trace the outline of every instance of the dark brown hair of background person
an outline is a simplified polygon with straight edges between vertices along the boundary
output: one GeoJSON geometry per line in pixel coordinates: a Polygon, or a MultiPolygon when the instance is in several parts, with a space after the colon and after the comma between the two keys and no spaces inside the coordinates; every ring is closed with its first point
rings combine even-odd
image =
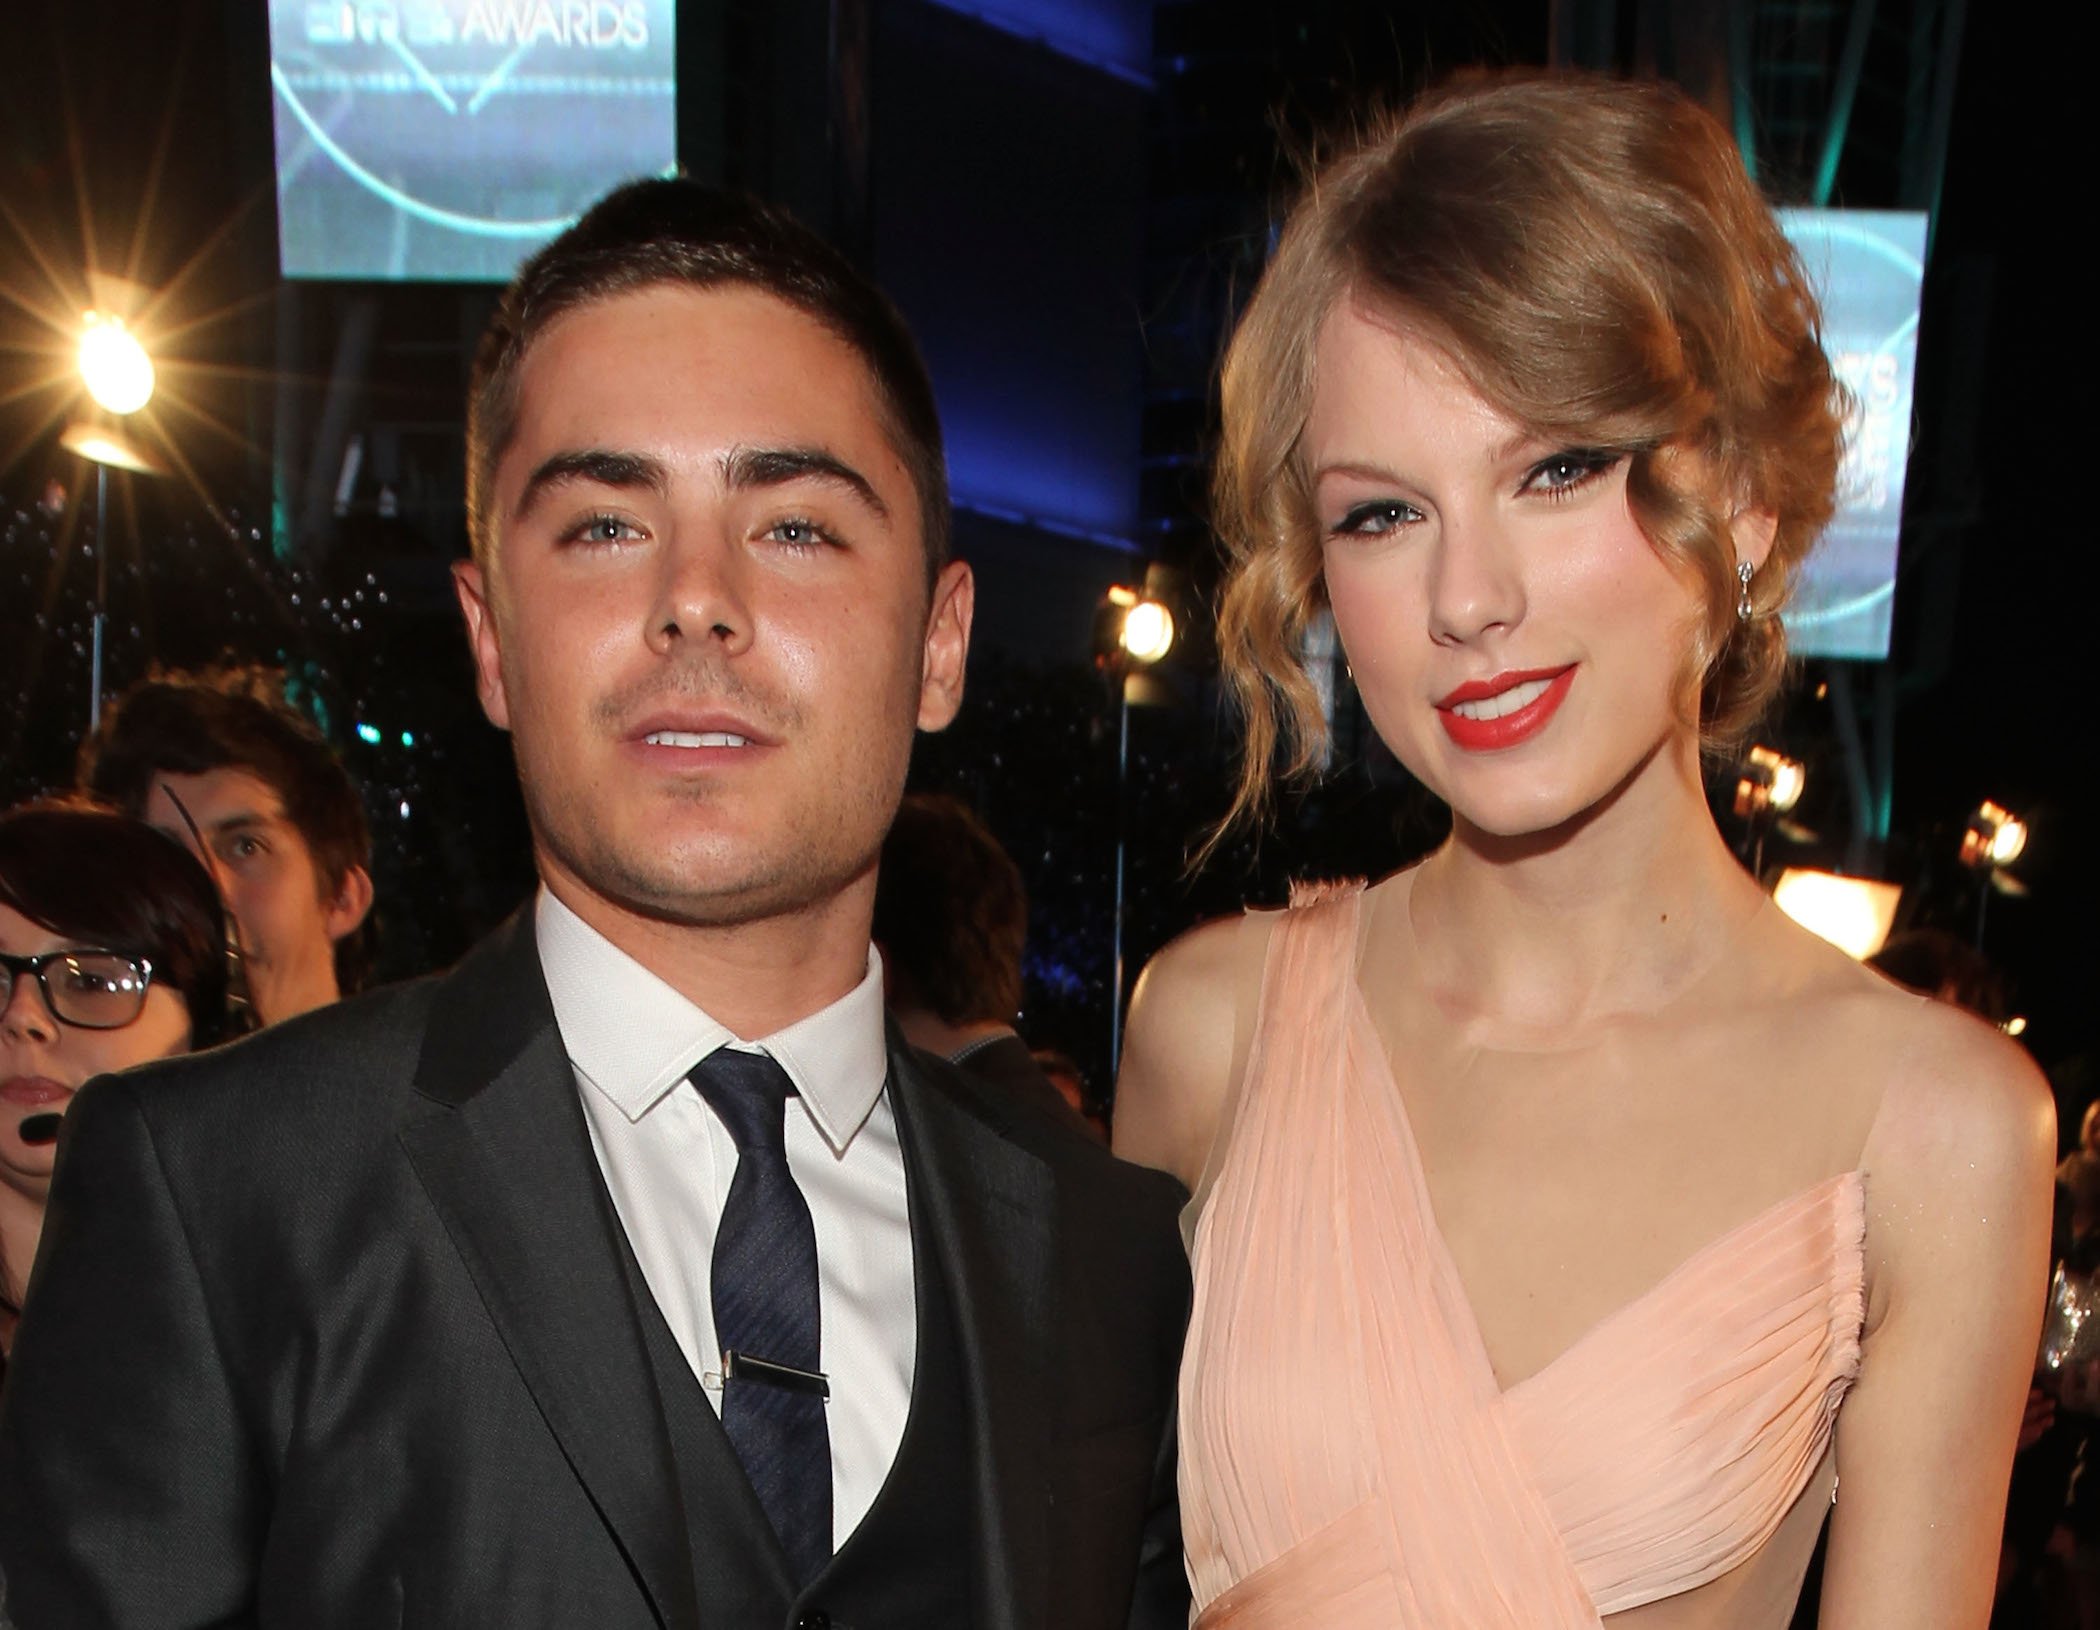
{"type": "Polygon", "coordinates": [[[209,874],[179,842],[126,815],[80,803],[47,802],[21,806],[0,815],[0,903],[57,935],[151,962],[153,981],[180,994],[190,1018],[192,1050],[209,1046],[222,1037],[226,1026],[227,959],[221,903],[209,874]]]}
{"type": "Polygon", "coordinates": [[[1724,128],[1674,87],[1571,74],[1462,77],[1383,122],[1313,175],[1234,336],[1221,372],[1226,433],[1215,469],[1213,518],[1231,562],[1218,613],[1223,673],[1245,719],[1246,747],[1230,822],[1260,817],[1270,804],[1278,759],[1296,776],[1318,764],[1326,731],[1317,693],[1298,655],[1307,624],[1324,606],[1320,529],[1297,451],[1312,399],[1314,342],[1328,313],[1345,300],[1416,333],[1445,353],[1480,397],[1545,440],[1631,457],[1627,488],[1635,519],[1654,548],[1704,586],[1706,607],[1691,659],[1706,747],[1722,751],[1755,724],[1782,682],[1786,650],[1779,616],[1798,566],[1832,512],[1845,398],[1820,345],[1818,309],[1804,272],[1724,128]],[[1749,587],[1754,616],[1738,620],[1732,515],[1766,510],[1778,521],[1769,557],[1749,587]]]}
{"type": "MultiPolygon", "coordinates": [[[[339,757],[314,724],[284,700],[284,674],[261,666],[229,665],[193,672],[157,671],[124,692],[108,712],[98,733],[83,749],[79,780],[84,789],[129,814],[143,817],[157,776],[196,775],[224,769],[248,770],[275,790],[313,857],[324,899],[338,893],[352,867],[370,870],[372,843],[361,795],[339,757]]],[[[377,930],[371,917],[334,943],[337,982],[344,995],[360,989],[372,973],[377,930]]]]}
{"type": "Polygon", "coordinates": [[[2003,1024],[2011,1012],[2007,983],[1979,950],[1944,929],[1922,927],[1894,936],[1867,960],[1868,965],[1910,989],[1961,1008],[1994,1024],[2003,1024]]]}
{"type": "Polygon", "coordinates": [[[786,214],[754,198],[674,180],[637,180],[611,193],[524,266],[509,287],[481,340],[470,378],[467,425],[467,503],[470,544],[476,563],[491,571],[489,497],[494,471],[515,428],[518,373],[532,340],[565,312],[652,285],[745,286],[765,292],[819,321],[859,354],[874,383],[887,438],[910,475],[921,511],[928,584],[947,560],[951,513],[942,436],[934,392],[917,344],[895,307],[834,248],[786,214]]]}
{"type": "Polygon", "coordinates": [[[1019,870],[980,818],[963,802],[942,794],[908,794],[882,848],[872,935],[883,952],[892,1005],[925,1007],[951,1027],[983,1022],[1011,1025],[1020,1008],[1023,994],[1022,963],[1027,924],[1027,898],[1019,870]]]}

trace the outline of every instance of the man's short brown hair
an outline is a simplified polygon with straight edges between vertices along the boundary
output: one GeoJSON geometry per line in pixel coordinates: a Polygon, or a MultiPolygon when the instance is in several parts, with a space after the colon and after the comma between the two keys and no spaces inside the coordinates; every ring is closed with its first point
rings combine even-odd
{"type": "Polygon", "coordinates": [[[487,570],[494,540],[491,507],[494,472],[516,427],[518,375],[530,344],[562,313],[662,283],[697,288],[744,286],[772,295],[819,321],[861,356],[884,412],[886,435],[912,479],[920,510],[929,583],[947,559],[951,510],[941,430],[933,388],[911,332],[891,302],[837,250],[782,211],[753,198],[679,178],[639,180],[613,191],[525,264],[504,294],[480,342],[471,376],[467,423],[467,511],[473,557],[487,570]]]}

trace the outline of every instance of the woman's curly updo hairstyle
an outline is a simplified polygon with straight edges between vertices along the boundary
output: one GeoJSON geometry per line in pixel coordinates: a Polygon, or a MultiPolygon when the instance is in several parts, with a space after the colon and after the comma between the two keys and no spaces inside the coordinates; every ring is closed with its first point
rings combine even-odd
{"type": "Polygon", "coordinates": [[[1313,396],[1315,339],[1326,317],[1344,298],[1437,344],[1483,398],[1547,442],[1627,453],[1630,509],[1650,543],[1703,586],[1706,609],[1692,652],[1703,743],[1713,752],[1738,744],[1780,688],[1787,658],[1779,614],[1800,563],[1833,511],[1845,401],[1821,345],[1819,308],[1798,259],[1720,124],[1670,86],[1576,74],[1468,78],[1427,96],[1315,171],[1233,335],[1222,370],[1222,438],[1214,485],[1214,520],[1229,559],[1218,619],[1223,674],[1245,718],[1245,753],[1230,821],[1262,815],[1278,764],[1300,776],[1323,757],[1325,726],[1316,691],[1298,656],[1305,629],[1325,604],[1320,530],[1299,448],[1313,396]],[[1740,622],[1731,517],[1746,507],[1776,516],[1776,537],[1750,588],[1754,616],[1740,622]]]}

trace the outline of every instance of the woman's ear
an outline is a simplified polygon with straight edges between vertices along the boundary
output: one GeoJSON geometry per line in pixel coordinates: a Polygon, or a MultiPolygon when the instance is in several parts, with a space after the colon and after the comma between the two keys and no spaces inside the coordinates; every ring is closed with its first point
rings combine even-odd
{"type": "Polygon", "coordinates": [[[1750,564],[1754,572],[1762,569],[1768,557],[1776,535],[1777,515],[1761,508],[1743,508],[1736,511],[1730,521],[1737,562],[1750,564]]]}

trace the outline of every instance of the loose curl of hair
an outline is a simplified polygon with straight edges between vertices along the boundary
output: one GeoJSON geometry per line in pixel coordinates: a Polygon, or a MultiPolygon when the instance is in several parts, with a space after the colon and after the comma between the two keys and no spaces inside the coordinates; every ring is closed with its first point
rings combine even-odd
{"type": "Polygon", "coordinates": [[[1312,402],[1316,335],[1339,302],[1349,300],[1437,345],[1485,400],[1544,440],[1626,454],[1629,508],[1650,544],[1703,587],[1705,607],[1690,657],[1703,747],[1718,754],[1741,742],[1784,682],[1787,649],[1778,616],[1803,559],[1833,511],[1846,403],[1821,344],[1819,308],[1800,263],[1721,125],[1667,85],[1566,74],[1471,77],[1426,96],[1319,168],[1288,220],[1226,352],[1213,518],[1229,560],[1218,616],[1222,671],[1246,726],[1239,785],[1222,832],[1267,813],[1277,774],[1302,778],[1324,755],[1326,729],[1316,690],[1298,655],[1309,623],[1325,607],[1320,528],[1299,447],[1312,402]],[[1776,518],[1774,540],[1750,587],[1753,616],[1739,621],[1733,516],[1748,509],[1776,518]]]}

